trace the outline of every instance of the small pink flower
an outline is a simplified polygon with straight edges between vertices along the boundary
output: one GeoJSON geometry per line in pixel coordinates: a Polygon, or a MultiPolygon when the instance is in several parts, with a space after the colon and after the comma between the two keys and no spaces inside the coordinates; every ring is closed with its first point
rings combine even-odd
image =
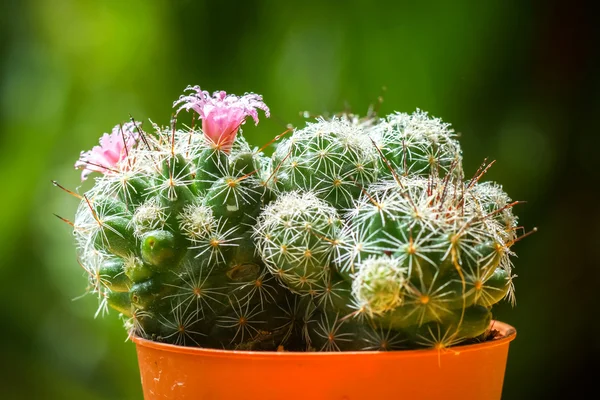
{"type": "Polygon", "coordinates": [[[234,141],[240,126],[245,123],[246,116],[251,116],[257,125],[259,121],[257,108],[265,112],[266,117],[270,116],[270,110],[263,101],[262,96],[252,93],[239,97],[235,95],[227,95],[225,91],[216,91],[211,98],[207,91],[202,91],[199,86],[188,86],[185,90],[195,91],[196,93],[181,96],[173,105],[175,107],[179,105],[178,114],[183,108],[188,112],[191,108],[198,113],[202,119],[202,129],[205,135],[217,148],[228,151],[234,141]]]}
{"type": "Polygon", "coordinates": [[[126,158],[128,150],[134,146],[140,138],[137,128],[131,121],[122,125],[116,125],[112,130],[111,134],[104,134],[100,139],[100,146],[95,146],[90,150],[86,152],[81,152],[79,160],[75,164],[75,168],[83,169],[81,177],[82,181],[87,179],[88,175],[92,172],[97,172],[106,173],[114,169],[120,161],[126,158]]]}

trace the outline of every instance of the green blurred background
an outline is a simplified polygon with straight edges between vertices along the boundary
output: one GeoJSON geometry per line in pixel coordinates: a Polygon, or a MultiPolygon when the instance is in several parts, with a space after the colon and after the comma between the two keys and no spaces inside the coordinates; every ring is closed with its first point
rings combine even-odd
{"type": "MultiPolygon", "coordinates": [[[[504,399],[570,398],[574,390],[595,384],[585,378],[600,355],[598,312],[599,258],[592,256],[600,240],[597,198],[599,83],[593,13],[574,2],[520,0],[391,2],[361,1],[199,1],[149,1],[4,0],[0,9],[0,187],[0,398],[5,399],[142,399],[135,352],[115,314],[95,320],[96,298],[83,295],[87,280],[77,263],[69,227],[54,217],[53,212],[72,219],[78,201],[52,186],[52,178],[73,189],[80,185],[79,174],[72,167],[80,152],[95,145],[99,136],[132,114],[137,119],[167,123],[175,100],[187,84],[200,84],[205,89],[260,93],[271,108],[272,119],[243,128],[253,144],[261,145],[285,129],[286,123],[301,124],[300,110],[318,114],[349,109],[362,114],[382,94],[384,99],[380,114],[420,108],[451,123],[460,134],[465,156],[465,170],[474,172],[485,157],[498,160],[486,178],[499,181],[513,198],[529,202],[516,210],[527,229],[537,225],[541,231],[516,246],[517,308],[504,304],[496,309],[496,317],[518,327],[518,337],[511,347],[505,383],[504,399]]],[[[348,371],[349,379],[359,379],[360,371],[348,371]]]]}

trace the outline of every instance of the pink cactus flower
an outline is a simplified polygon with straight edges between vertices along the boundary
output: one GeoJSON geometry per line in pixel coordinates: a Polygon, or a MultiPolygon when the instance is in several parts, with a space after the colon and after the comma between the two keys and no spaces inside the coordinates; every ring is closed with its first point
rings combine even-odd
{"type": "Polygon", "coordinates": [[[178,114],[183,108],[188,112],[191,108],[198,113],[202,119],[202,129],[206,137],[216,148],[228,152],[237,134],[239,127],[244,124],[247,116],[251,116],[257,125],[259,121],[257,108],[263,110],[268,118],[271,113],[259,94],[248,93],[240,97],[233,95],[227,95],[225,91],[216,91],[211,98],[209,92],[201,90],[199,86],[188,86],[185,90],[195,91],[196,93],[181,96],[173,105],[175,107],[179,105],[178,114]]]}
{"type": "Polygon", "coordinates": [[[112,130],[111,134],[106,133],[101,137],[99,146],[95,146],[90,150],[86,152],[82,151],[79,159],[75,164],[75,168],[83,169],[81,177],[82,181],[86,180],[88,176],[91,172],[99,172],[105,174],[116,169],[120,161],[126,158],[128,150],[132,148],[140,140],[138,130],[132,121],[121,125],[116,125],[112,130]]]}

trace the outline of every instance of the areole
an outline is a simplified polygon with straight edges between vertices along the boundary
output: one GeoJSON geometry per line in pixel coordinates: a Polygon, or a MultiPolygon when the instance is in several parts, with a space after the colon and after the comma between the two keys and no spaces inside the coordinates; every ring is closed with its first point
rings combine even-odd
{"type": "Polygon", "coordinates": [[[350,352],[267,352],[235,351],[186,347],[159,343],[136,337],[131,338],[136,344],[142,384],[145,400],[166,399],[236,399],[287,400],[302,399],[325,400],[426,399],[500,400],[509,346],[516,335],[516,329],[500,321],[492,321],[493,328],[499,332],[498,337],[490,341],[438,350],[414,350],[383,352],[372,351],[350,352]]]}

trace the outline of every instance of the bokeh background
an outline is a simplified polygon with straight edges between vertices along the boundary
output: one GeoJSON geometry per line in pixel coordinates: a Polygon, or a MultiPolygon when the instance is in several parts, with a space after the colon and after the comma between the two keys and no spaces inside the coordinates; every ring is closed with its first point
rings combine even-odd
{"type": "MultiPolygon", "coordinates": [[[[1,399],[142,399],[135,353],[115,313],[95,320],[96,298],[83,296],[87,280],[77,263],[70,228],[51,214],[72,218],[78,201],[51,185],[52,178],[73,189],[80,185],[79,174],[72,167],[80,152],[95,145],[99,136],[132,114],[136,119],[168,123],[172,103],[188,84],[200,84],[204,89],[262,93],[272,112],[272,119],[243,128],[252,143],[260,146],[285,129],[286,124],[303,125],[300,110],[318,114],[348,110],[362,114],[383,95],[380,114],[420,108],[453,124],[464,148],[465,170],[474,172],[485,157],[498,160],[486,178],[499,181],[514,199],[529,201],[516,209],[525,228],[539,227],[539,232],[516,245],[517,308],[504,304],[496,309],[496,317],[518,327],[518,338],[511,346],[504,390],[504,399],[566,398],[595,383],[586,378],[597,366],[600,353],[598,303],[600,222],[598,196],[600,85],[594,13],[577,2],[517,0],[392,2],[362,1],[149,1],[4,0],[0,8],[0,390],[1,399]]],[[[349,379],[359,379],[360,371],[348,371],[349,379]]]]}

